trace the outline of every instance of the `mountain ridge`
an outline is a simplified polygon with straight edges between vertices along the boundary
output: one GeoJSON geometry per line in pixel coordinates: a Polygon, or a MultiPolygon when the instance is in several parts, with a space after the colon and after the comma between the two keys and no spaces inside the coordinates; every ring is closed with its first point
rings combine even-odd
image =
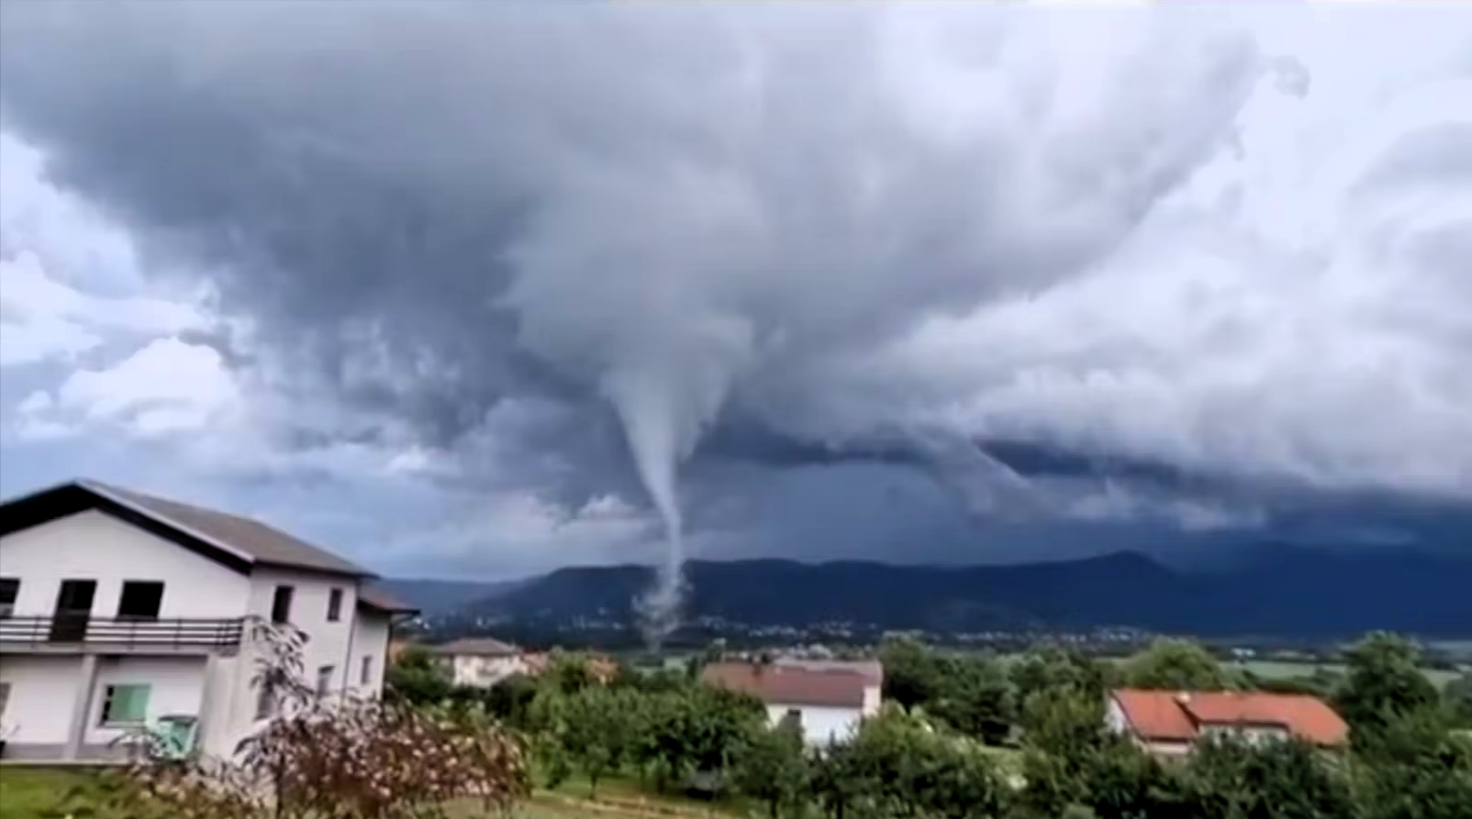
{"type": "MultiPolygon", "coordinates": [[[[1196,572],[1172,568],[1142,552],[1122,551],[1087,558],[1033,563],[968,566],[920,566],[853,560],[812,563],[776,558],[723,562],[694,560],[686,565],[687,618],[718,618],[760,626],[803,626],[835,622],[864,623],[878,628],[968,631],[1127,626],[1162,632],[1299,636],[1349,634],[1380,628],[1443,636],[1466,636],[1472,629],[1472,558],[1402,551],[1345,552],[1270,546],[1253,551],[1243,563],[1196,572]]],[[[651,582],[652,568],[635,564],[565,567],[500,590],[466,606],[465,612],[519,621],[588,618],[633,622],[633,603],[651,582]]]]}

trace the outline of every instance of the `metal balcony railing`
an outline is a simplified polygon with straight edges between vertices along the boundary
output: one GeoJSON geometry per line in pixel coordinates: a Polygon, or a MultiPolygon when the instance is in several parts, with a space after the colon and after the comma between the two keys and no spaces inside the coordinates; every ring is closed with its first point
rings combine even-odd
{"type": "Polygon", "coordinates": [[[60,614],[52,617],[0,617],[0,647],[24,646],[61,648],[71,647],[84,648],[93,644],[135,649],[204,648],[228,649],[238,647],[242,641],[244,618],[105,618],[60,614]]]}

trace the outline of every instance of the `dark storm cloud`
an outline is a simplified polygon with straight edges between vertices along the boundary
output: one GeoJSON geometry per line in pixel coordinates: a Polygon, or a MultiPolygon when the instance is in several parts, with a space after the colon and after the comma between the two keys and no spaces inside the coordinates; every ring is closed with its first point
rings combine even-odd
{"type": "MultiPolygon", "coordinates": [[[[226,314],[250,317],[250,349],[222,340],[228,362],[255,369],[281,394],[342,409],[287,436],[302,443],[363,440],[406,423],[417,441],[460,461],[453,482],[527,485],[572,502],[608,491],[673,497],[673,469],[702,441],[690,496],[697,506],[736,484],[746,463],[803,472],[791,497],[838,520],[843,482],[898,479],[931,492],[892,516],[915,526],[937,515],[936,543],[974,540],[975,516],[935,486],[985,494],[984,505],[1046,493],[1035,514],[1067,517],[1039,476],[1097,487],[1106,479],[1164,497],[1198,491],[1163,458],[1107,459],[1074,444],[954,433],[965,469],[951,470],[910,424],[900,399],[884,424],[855,424],[826,410],[824,373],[852,365],[925,321],[1071,281],[1114,254],[1153,208],[1234,137],[1234,121],[1265,66],[1249,36],[1168,13],[1110,37],[1111,53],[1073,73],[1028,58],[1042,40],[1032,19],[1007,9],[744,9],[512,3],[188,4],[149,2],[9,4],[3,8],[0,92],[4,123],[45,149],[51,175],[130,227],[149,253],[210,277],[226,314]]],[[[1301,65],[1286,84],[1300,97],[1310,86],[1301,65]]]]}

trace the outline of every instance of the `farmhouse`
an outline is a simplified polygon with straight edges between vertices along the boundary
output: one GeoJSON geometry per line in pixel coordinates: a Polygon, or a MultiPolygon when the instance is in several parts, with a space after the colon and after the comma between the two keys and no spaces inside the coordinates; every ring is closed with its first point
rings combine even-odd
{"type": "Polygon", "coordinates": [[[1132,737],[1142,748],[1161,756],[1183,756],[1202,738],[1229,735],[1255,742],[1297,738],[1325,747],[1341,746],[1348,740],[1348,726],[1327,704],[1312,696],[1276,694],[1257,692],[1181,692],[1131,689],[1111,691],[1106,706],[1106,722],[1112,730],[1132,737]]]}
{"type": "Polygon", "coordinates": [[[106,760],[127,752],[114,742],[131,730],[147,727],[166,737],[179,753],[197,751],[220,757],[231,757],[238,743],[275,715],[280,704],[251,684],[256,668],[250,622],[289,623],[307,634],[303,671],[321,696],[376,696],[381,690],[392,619],[411,610],[372,587],[373,573],[257,521],[80,479],[0,504],[0,725],[6,758],[40,760],[106,760]]]}
{"type": "Polygon", "coordinates": [[[876,715],[880,709],[882,671],[876,672],[877,664],[847,664],[830,661],[813,664],[800,661],[779,661],[772,664],[724,662],[705,666],[701,679],[707,684],[752,695],[766,704],[770,723],[775,725],[784,720],[795,721],[802,729],[805,740],[812,745],[827,745],[843,739],[856,730],[862,719],[876,715]]]}
{"type": "Polygon", "coordinates": [[[491,638],[465,638],[428,648],[449,671],[452,682],[456,685],[490,687],[514,675],[527,673],[526,657],[520,648],[491,638]]]}

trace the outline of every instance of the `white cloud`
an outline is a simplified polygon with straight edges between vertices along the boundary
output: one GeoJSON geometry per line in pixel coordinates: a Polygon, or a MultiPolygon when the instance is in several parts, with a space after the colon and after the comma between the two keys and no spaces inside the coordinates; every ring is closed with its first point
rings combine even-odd
{"type": "Polygon", "coordinates": [[[172,337],[156,340],[111,367],[98,370],[79,369],[71,373],[53,393],[33,393],[18,407],[33,436],[38,429],[52,431],[58,426],[97,427],[99,432],[120,431],[141,437],[152,437],[175,432],[205,430],[222,422],[240,405],[241,391],[216,350],[209,347],[188,344],[172,337]]]}
{"type": "Polygon", "coordinates": [[[209,322],[200,292],[180,300],[158,296],[159,284],[147,285],[141,275],[137,253],[129,236],[77,198],[46,181],[42,156],[30,145],[0,129],[0,368],[56,360],[73,361],[77,355],[103,345],[108,338],[143,339],[205,327],[209,322]]]}

